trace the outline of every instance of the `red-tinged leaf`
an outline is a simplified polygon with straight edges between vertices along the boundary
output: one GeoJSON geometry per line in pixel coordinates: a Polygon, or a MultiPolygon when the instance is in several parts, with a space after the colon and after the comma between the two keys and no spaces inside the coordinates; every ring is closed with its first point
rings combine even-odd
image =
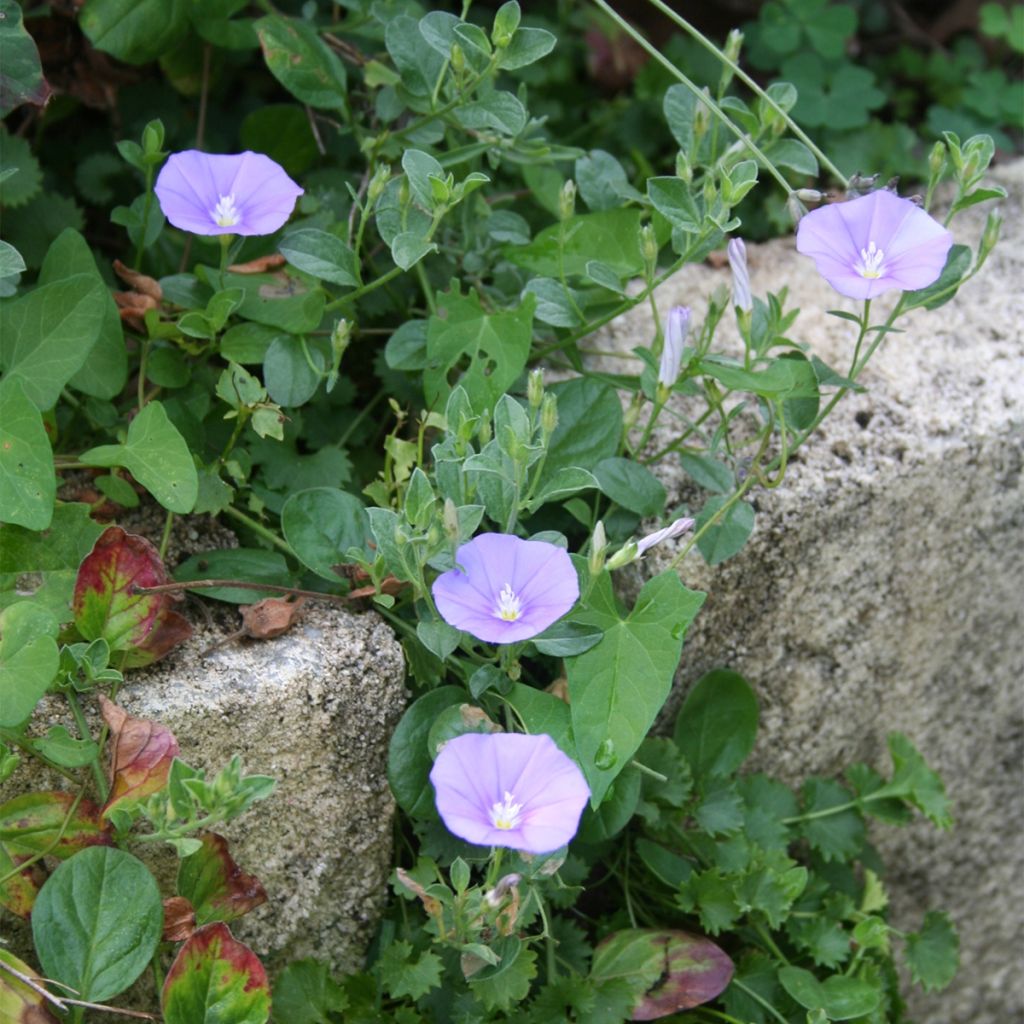
{"type": "Polygon", "coordinates": [[[161,997],[161,1007],[165,1024],[218,1024],[229,1021],[233,1024],[265,1024],[270,1014],[270,986],[263,966],[249,947],[235,940],[227,926],[222,923],[213,923],[199,929],[185,942],[167,974],[161,997]]]}
{"type": "Polygon", "coordinates": [[[39,861],[13,874],[11,872],[31,858],[26,854],[17,854],[12,858],[4,845],[0,843],[0,876],[7,879],[0,884],[0,905],[19,917],[28,920],[39,891],[46,880],[46,873],[39,861]]]}
{"type": "Polygon", "coordinates": [[[172,762],[180,750],[176,738],[167,728],[154,721],[134,718],[101,694],[99,700],[103,717],[111,730],[111,793],[102,813],[106,817],[114,807],[126,807],[159,791],[166,785],[172,762]]]}
{"type": "Polygon", "coordinates": [[[177,942],[187,940],[194,932],[196,928],[196,920],[194,910],[189,900],[181,896],[175,896],[163,900],[164,920],[162,937],[164,941],[177,942]]]}
{"type": "Polygon", "coordinates": [[[242,871],[231,857],[226,839],[216,833],[206,833],[201,836],[202,848],[182,860],[178,873],[177,888],[180,895],[187,898],[194,907],[197,924],[202,925],[217,921],[230,923],[266,901],[266,892],[257,878],[242,871]]]}
{"type": "Polygon", "coordinates": [[[46,999],[8,971],[3,969],[5,965],[41,986],[44,980],[33,969],[7,950],[0,948],[0,1020],[5,1024],[58,1024],[58,1020],[49,1010],[46,999]]]}
{"type": "Polygon", "coordinates": [[[64,792],[31,792],[0,805],[0,842],[12,856],[44,853],[62,860],[89,846],[113,844],[110,827],[102,820],[100,808],[88,799],[81,799],[71,812],[75,802],[73,794],[64,792]]]}
{"type": "Polygon", "coordinates": [[[705,938],[676,930],[646,929],[627,929],[608,936],[595,950],[591,976],[596,981],[621,977],[631,984],[638,995],[631,1019],[635,1021],[650,1021],[706,1003],[721,993],[731,981],[734,968],[732,961],[718,946],[705,938]]]}
{"type": "Polygon", "coordinates": [[[113,662],[119,667],[135,667],[151,663],[191,634],[191,628],[181,616],[171,610],[172,597],[167,594],[142,594],[134,592],[136,587],[159,586],[169,581],[156,548],[143,538],[128,533],[114,525],[105,530],[79,568],[74,591],[73,606],[76,628],[86,640],[105,638],[113,651],[122,655],[113,662]]]}

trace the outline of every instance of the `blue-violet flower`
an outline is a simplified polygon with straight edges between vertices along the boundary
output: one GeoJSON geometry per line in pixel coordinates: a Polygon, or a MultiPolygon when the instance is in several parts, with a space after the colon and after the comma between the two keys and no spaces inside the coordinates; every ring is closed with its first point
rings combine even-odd
{"type": "Polygon", "coordinates": [[[688,307],[676,306],[671,309],[668,315],[664,335],[664,341],[659,364],[658,383],[667,389],[673,387],[679,375],[684,346],[689,330],[691,311],[688,307]]]}
{"type": "Polygon", "coordinates": [[[813,258],[820,274],[841,294],[856,299],[870,299],[891,289],[916,290],[927,287],[940,276],[953,240],[951,233],[919,207],[889,191],[881,189],[855,199],[823,206],[801,218],[797,233],[797,251],[813,258]]]}
{"type": "Polygon", "coordinates": [[[276,162],[265,155],[249,151],[233,155],[211,155],[195,149],[170,155],[159,174],[154,188],[164,214],[174,227],[199,235],[266,235],[275,232],[285,224],[293,211],[296,199],[304,192],[276,162]]]}
{"type": "Polygon", "coordinates": [[[429,777],[435,789],[437,809],[448,831],[474,845],[506,847],[533,854],[546,854],[565,846],[575,835],[590,792],[580,768],[547,735],[465,733],[447,742],[438,754],[429,777]]]}
{"type": "Polygon", "coordinates": [[[433,584],[432,593],[439,613],[449,624],[489,643],[511,643],[535,636],[569,611],[579,598],[578,577],[567,552],[561,547],[542,541],[527,541],[512,535],[491,533],[481,535],[459,547],[456,553],[456,568],[442,574],[433,584]]]}

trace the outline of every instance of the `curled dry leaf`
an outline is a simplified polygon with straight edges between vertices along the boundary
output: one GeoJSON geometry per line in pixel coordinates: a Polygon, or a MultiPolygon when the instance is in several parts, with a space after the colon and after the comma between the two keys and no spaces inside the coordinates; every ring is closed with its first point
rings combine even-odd
{"type": "Polygon", "coordinates": [[[135,292],[151,298],[157,302],[162,301],[162,287],[156,279],[140,273],[126,266],[119,260],[114,259],[113,266],[115,271],[120,278],[135,292]]]}
{"type": "Polygon", "coordinates": [[[135,292],[112,292],[113,296],[118,308],[121,320],[127,322],[135,329],[141,331],[145,329],[144,317],[148,310],[157,308],[158,302],[150,296],[135,292]]]}
{"type": "Polygon", "coordinates": [[[184,897],[176,896],[168,898],[163,901],[164,913],[164,924],[162,936],[164,941],[173,942],[185,941],[192,935],[196,928],[196,918],[191,902],[184,897]]]}
{"type": "Polygon", "coordinates": [[[110,771],[111,789],[110,796],[102,811],[106,817],[114,807],[126,807],[157,792],[166,785],[172,762],[179,752],[179,745],[170,730],[156,722],[132,717],[122,708],[100,694],[99,700],[103,717],[111,731],[111,766],[110,771]]]}
{"type": "Polygon", "coordinates": [[[285,265],[286,261],[285,257],[278,253],[272,253],[247,262],[228,266],[228,271],[238,274],[258,274],[265,273],[285,265]]]}
{"type": "Polygon", "coordinates": [[[306,600],[301,597],[293,601],[287,598],[267,598],[253,604],[241,607],[242,623],[242,635],[255,639],[270,639],[282,635],[294,624],[306,600]]]}
{"type": "MultiPolygon", "coordinates": [[[[381,581],[380,588],[380,593],[396,596],[407,584],[399,580],[392,575],[388,575],[381,581]]],[[[352,599],[371,597],[377,593],[377,589],[372,585],[367,585],[350,591],[347,596],[352,599]]]]}

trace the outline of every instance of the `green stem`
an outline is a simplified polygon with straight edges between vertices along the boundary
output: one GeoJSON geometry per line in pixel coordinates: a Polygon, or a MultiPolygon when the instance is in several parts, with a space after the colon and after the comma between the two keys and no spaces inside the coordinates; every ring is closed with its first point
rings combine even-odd
{"type": "Polygon", "coordinates": [[[140,359],[138,372],[137,393],[137,401],[138,411],[142,410],[146,404],[145,393],[146,373],[148,357],[151,340],[148,336],[140,340],[140,359]]]}
{"type": "MultiPolygon", "coordinates": [[[[0,728],[0,741],[16,747],[27,755],[34,758],[52,770],[63,776],[76,785],[81,785],[81,779],[69,770],[53,761],[33,748],[24,737],[7,728],[0,728]]],[[[0,884],[4,881],[0,878],[0,884]]]]}
{"type": "Polygon", "coordinates": [[[389,271],[372,281],[327,304],[324,308],[325,312],[333,310],[345,304],[350,303],[386,284],[404,272],[401,267],[395,266],[389,271]]]}
{"type": "Polygon", "coordinates": [[[743,983],[734,976],[732,979],[731,984],[735,986],[764,1008],[780,1024],[788,1024],[787,1020],[769,1003],[759,994],[754,990],[743,983]]]}
{"type": "Polygon", "coordinates": [[[739,64],[733,61],[710,40],[661,0],[647,0],[655,7],[686,32],[706,49],[714,55],[716,59],[730,68],[736,76],[767,104],[785,123],[791,132],[812,151],[818,161],[846,189],[848,180],[829,159],[827,156],[799,126],[757,82],[747,74],[739,64]]]}
{"type": "Polygon", "coordinates": [[[168,510],[159,548],[159,554],[161,561],[165,560],[170,540],[172,527],[174,520],[174,513],[168,510]]]}
{"type": "Polygon", "coordinates": [[[742,143],[778,183],[788,196],[793,191],[792,187],[778,169],[765,154],[741,128],[734,123],[714,100],[688,78],[638,31],[617,13],[603,0],[592,0],[592,2],[607,14],[620,28],[634,39],[642,48],[685,86],[699,101],[709,108],[727,129],[742,143]]]}
{"type": "Polygon", "coordinates": [[[436,314],[436,305],[435,298],[424,268],[422,259],[415,264],[415,272],[427,305],[431,315],[436,314]]]}
{"type": "Polygon", "coordinates": [[[291,558],[300,561],[289,544],[268,528],[251,517],[232,506],[228,506],[222,512],[242,523],[255,533],[276,547],[291,558]]]}
{"type": "Polygon", "coordinates": [[[387,392],[382,389],[362,408],[358,414],[349,421],[335,445],[339,449],[343,447],[359,425],[367,416],[386,396],[387,392]]]}
{"type": "Polygon", "coordinates": [[[133,270],[140,270],[148,226],[148,220],[152,202],[154,169],[152,165],[147,164],[146,173],[146,188],[143,208],[142,227],[136,249],[133,265],[133,270]]]}
{"type": "Polygon", "coordinates": [[[784,955],[767,930],[760,924],[754,924],[754,930],[765,945],[777,959],[787,966],[789,965],[788,958],[784,955]]]}
{"type": "MultiPolygon", "coordinates": [[[[92,735],[77,696],[72,687],[64,693],[77,727],[81,740],[92,740],[92,735]]],[[[100,763],[98,750],[97,754],[90,763],[90,767],[96,787],[100,805],[105,803],[109,795],[109,786],[100,763]]]]}

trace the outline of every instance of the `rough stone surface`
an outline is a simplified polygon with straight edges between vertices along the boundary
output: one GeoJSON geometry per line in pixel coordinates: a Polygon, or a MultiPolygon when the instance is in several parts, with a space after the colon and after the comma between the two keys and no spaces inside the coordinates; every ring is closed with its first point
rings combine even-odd
{"type": "MultiPolygon", "coordinates": [[[[269,774],[278,780],[274,794],[222,829],[238,865],[263,881],[269,901],[231,927],[272,968],[292,958],[317,956],[338,971],[358,970],[382,907],[391,860],[393,803],[386,777],[387,743],[405,704],[403,657],[390,629],[374,614],[355,615],[320,602],[306,605],[297,624],[281,638],[264,641],[239,640],[199,655],[234,630],[238,616],[227,610],[196,624],[195,637],[156,665],[130,675],[117,700],[131,715],[158,720],[177,735],[182,759],[212,775],[238,754],[246,774],[269,774]]],[[[20,771],[8,784],[4,798],[47,784],[20,771]]],[[[166,877],[170,859],[157,854],[153,868],[166,877]]],[[[150,860],[153,848],[134,850],[150,860]]]]}
{"type": "MultiPolygon", "coordinates": [[[[961,934],[962,969],[951,987],[942,994],[912,996],[913,1016],[926,1024],[998,1024],[1021,1019],[1024,997],[1020,906],[1024,903],[1022,679],[1024,675],[1024,504],[1020,474],[1024,452],[1024,258],[1024,161],[996,169],[991,177],[1009,190],[1002,241],[979,276],[938,312],[915,311],[899,324],[908,333],[888,338],[862,378],[869,391],[848,397],[802,451],[778,491],[755,490],[756,532],[740,556],[711,570],[692,554],[679,570],[685,582],[710,594],[690,634],[670,711],[674,715],[688,686],[710,667],[725,665],[744,673],[759,694],[763,722],[753,766],[794,782],[809,774],[829,774],[858,759],[889,769],[885,738],[891,729],[905,732],[943,776],[954,805],[956,829],[942,833],[923,822],[904,829],[878,828],[873,836],[888,865],[893,921],[901,928],[917,928],[926,908],[948,908],[961,934]]],[[[803,309],[790,334],[838,369],[849,365],[853,326],[824,312],[854,306],[831,290],[788,238],[749,248],[750,279],[756,295],[789,287],[790,303],[803,309]]],[[[690,304],[699,324],[712,288],[729,283],[728,270],[691,266],[662,287],[658,308],[690,304]]],[[[596,348],[623,351],[651,342],[650,313],[643,307],[595,338],[596,348]]],[[[673,457],[656,470],[669,491],[669,505],[702,500],[673,457]]],[[[958,240],[976,243],[987,208],[969,210],[953,223],[958,240]]],[[[667,566],[679,542],[653,549],[639,572],[648,577],[667,566]]],[[[622,371],[622,361],[601,358],[601,368],[622,371]]],[[[652,443],[672,440],[663,432],[652,443]]]]}

